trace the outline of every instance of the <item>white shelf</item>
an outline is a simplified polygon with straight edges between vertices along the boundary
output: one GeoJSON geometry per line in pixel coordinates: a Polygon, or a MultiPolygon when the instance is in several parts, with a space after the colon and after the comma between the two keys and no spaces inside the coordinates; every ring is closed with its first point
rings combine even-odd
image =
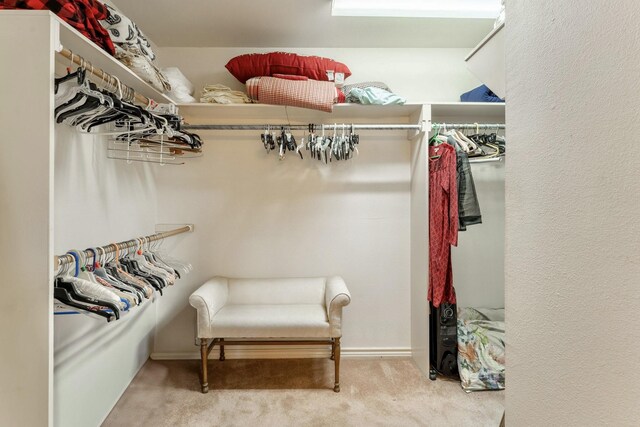
{"type": "Polygon", "coordinates": [[[378,123],[410,123],[412,115],[418,114],[424,104],[411,104],[382,106],[378,105],[336,104],[332,113],[295,107],[261,104],[229,104],[193,103],[191,104],[178,104],[180,113],[188,124],[222,124],[239,123],[243,124],[276,122],[279,124],[285,122],[298,123],[320,122],[329,123],[333,120],[342,122],[346,120],[353,123],[358,123],[374,121],[378,123]]]}
{"type": "Polygon", "coordinates": [[[179,110],[189,124],[225,124],[233,122],[248,123],[264,123],[270,121],[287,121],[287,114],[291,122],[325,121],[350,119],[355,123],[374,120],[380,123],[384,121],[404,123],[409,122],[412,116],[419,112],[423,106],[430,106],[432,121],[454,120],[458,121],[504,123],[505,117],[505,103],[424,102],[390,106],[350,104],[336,104],[332,113],[294,107],[262,104],[226,104],[204,103],[178,104],[179,110]]]}
{"type": "Polygon", "coordinates": [[[450,103],[431,103],[431,122],[445,122],[496,123],[505,123],[505,103],[454,102],[450,103]]]}
{"type": "MultiPolygon", "coordinates": [[[[159,103],[175,103],[172,100],[152,87],[114,57],[110,55],[97,45],[52,13],[47,11],[2,11],[2,13],[45,13],[50,14],[52,18],[58,22],[59,26],[59,45],[70,50],[75,54],[79,55],[96,67],[116,77],[123,83],[135,90],[138,93],[159,103]]],[[[74,70],[77,66],[70,63],[70,61],[60,55],[56,54],[56,58],[57,69],[64,70],[64,67],[71,66],[74,70]]]]}

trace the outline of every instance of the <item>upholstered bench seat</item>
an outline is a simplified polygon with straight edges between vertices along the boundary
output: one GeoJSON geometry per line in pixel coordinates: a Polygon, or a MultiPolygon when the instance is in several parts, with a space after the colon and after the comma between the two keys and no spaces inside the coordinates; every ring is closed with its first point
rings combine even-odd
{"type": "Polygon", "coordinates": [[[224,360],[224,347],[228,345],[271,344],[331,345],[331,357],[335,362],[335,378],[334,391],[340,391],[339,378],[340,344],[342,320],[342,308],[350,303],[351,297],[344,281],[341,277],[319,278],[254,279],[236,279],[216,277],[207,282],[189,297],[190,305],[197,309],[197,332],[201,347],[202,371],[201,385],[203,393],[208,392],[207,363],[209,353],[216,344],[220,346],[220,361],[224,360]]]}
{"type": "Polygon", "coordinates": [[[215,316],[215,321],[212,327],[212,334],[217,337],[260,338],[286,337],[291,338],[314,337],[325,338],[330,336],[330,326],[324,306],[319,304],[275,304],[251,305],[237,304],[224,306],[215,316]]]}

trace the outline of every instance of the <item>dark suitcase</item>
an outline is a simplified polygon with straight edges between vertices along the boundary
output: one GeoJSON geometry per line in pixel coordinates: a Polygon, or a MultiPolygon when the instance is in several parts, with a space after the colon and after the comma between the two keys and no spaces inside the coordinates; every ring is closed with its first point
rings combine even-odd
{"type": "Polygon", "coordinates": [[[442,303],[439,308],[434,308],[430,303],[430,360],[431,364],[430,377],[434,381],[436,377],[436,373],[446,376],[459,378],[458,374],[457,355],[457,312],[455,304],[442,303]]]}

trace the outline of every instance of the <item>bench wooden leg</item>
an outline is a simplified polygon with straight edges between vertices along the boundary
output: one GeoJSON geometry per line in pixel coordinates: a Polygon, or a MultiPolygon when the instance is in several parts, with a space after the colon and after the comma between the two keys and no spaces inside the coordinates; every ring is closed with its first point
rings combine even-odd
{"type": "Polygon", "coordinates": [[[339,370],[340,368],[341,346],[340,348],[340,337],[335,338],[333,348],[334,346],[334,355],[335,373],[335,377],[334,392],[340,392],[339,370]]]}
{"type": "Polygon", "coordinates": [[[208,393],[208,374],[207,370],[208,352],[208,348],[207,339],[202,338],[200,339],[201,361],[201,389],[202,393],[208,393]]]}
{"type": "Polygon", "coordinates": [[[219,360],[221,361],[225,361],[225,357],[224,342],[224,338],[221,338],[220,341],[220,351],[219,360]]]}

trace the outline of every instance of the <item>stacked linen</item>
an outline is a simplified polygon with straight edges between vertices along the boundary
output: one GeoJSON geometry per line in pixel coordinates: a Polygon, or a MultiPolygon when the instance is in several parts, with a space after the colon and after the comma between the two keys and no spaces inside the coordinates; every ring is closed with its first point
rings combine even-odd
{"type": "Polygon", "coordinates": [[[230,88],[221,84],[217,84],[213,85],[207,85],[204,87],[200,101],[204,103],[234,104],[253,103],[252,99],[242,92],[233,90],[230,88]]]}
{"type": "Polygon", "coordinates": [[[407,101],[405,99],[393,93],[385,83],[381,82],[364,82],[342,86],[342,91],[346,98],[346,102],[363,104],[368,105],[384,105],[403,104],[407,101]]]}
{"type": "Polygon", "coordinates": [[[247,93],[251,99],[261,103],[315,109],[328,112],[332,111],[333,104],[344,102],[344,94],[335,86],[340,84],[352,74],[346,65],[328,58],[324,58],[316,56],[306,56],[283,52],[273,52],[264,54],[255,53],[242,55],[232,58],[226,65],[227,70],[242,83],[246,83],[247,93]]]}

